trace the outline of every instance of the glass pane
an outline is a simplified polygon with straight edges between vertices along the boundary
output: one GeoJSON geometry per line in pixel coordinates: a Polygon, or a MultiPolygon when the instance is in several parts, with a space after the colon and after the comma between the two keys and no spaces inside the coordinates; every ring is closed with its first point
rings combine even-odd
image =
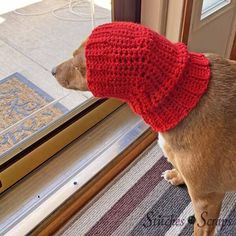
{"type": "Polygon", "coordinates": [[[217,11],[223,7],[231,2],[230,0],[203,0],[202,9],[202,15],[208,13],[206,12],[210,13],[207,15],[209,15],[217,11]]]}
{"type": "Polygon", "coordinates": [[[111,0],[29,0],[10,0],[6,1],[0,1],[0,63],[1,61],[0,73],[0,160],[8,151],[18,147],[26,140],[32,139],[42,131],[54,124],[58,119],[64,117],[71,111],[78,108],[92,98],[92,94],[88,92],[73,91],[62,88],[51,74],[51,69],[60,63],[72,57],[72,53],[89,34],[94,27],[100,24],[111,21],[111,0]]]}
{"type": "Polygon", "coordinates": [[[204,12],[208,9],[213,7],[218,4],[224,1],[225,0],[203,0],[202,12],[203,11],[204,12]]]}

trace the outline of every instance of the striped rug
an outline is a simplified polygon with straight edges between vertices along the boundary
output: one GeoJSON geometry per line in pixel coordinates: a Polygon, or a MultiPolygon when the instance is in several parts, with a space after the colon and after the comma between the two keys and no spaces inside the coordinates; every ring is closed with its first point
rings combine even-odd
{"type": "MultiPolygon", "coordinates": [[[[184,236],[193,235],[193,226],[188,218],[193,214],[193,208],[185,186],[177,187],[172,186],[161,177],[161,173],[167,169],[171,169],[171,165],[167,162],[156,142],[154,144],[142,153],[131,166],[127,168],[116,178],[82,210],[62,229],[58,233],[58,235],[77,236],[123,236],[127,235],[134,236],[140,236],[144,235],[151,236],[174,236],[179,235],[184,236]]],[[[223,227],[218,225],[217,232],[218,236],[236,236],[236,193],[228,193],[224,200],[220,218],[230,220],[230,225],[223,227]]]]}

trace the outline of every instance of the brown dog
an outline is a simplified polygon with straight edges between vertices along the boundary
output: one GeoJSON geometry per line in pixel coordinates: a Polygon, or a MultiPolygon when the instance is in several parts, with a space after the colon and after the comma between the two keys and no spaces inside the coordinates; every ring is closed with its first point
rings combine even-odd
{"type": "MultiPolygon", "coordinates": [[[[222,201],[226,192],[232,191],[236,191],[236,62],[211,54],[206,55],[210,62],[211,72],[211,77],[208,90],[201,99],[197,106],[193,109],[187,117],[174,128],[159,134],[159,143],[169,161],[173,164],[174,168],[163,173],[164,178],[174,185],[186,184],[193,203],[195,213],[196,221],[194,228],[195,235],[214,235],[215,226],[220,212],[222,201]],[[204,221],[202,216],[204,212],[204,221]]],[[[53,69],[52,73],[61,85],[69,89],[88,90],[86,79],[85,41],[74,53],[72,58],[53,69]]]]}

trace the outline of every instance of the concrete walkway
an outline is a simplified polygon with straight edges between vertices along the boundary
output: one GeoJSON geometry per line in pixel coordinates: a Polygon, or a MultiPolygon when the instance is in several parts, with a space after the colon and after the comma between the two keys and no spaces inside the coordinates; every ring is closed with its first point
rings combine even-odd
{"type": "MultiPolygon", "coordinates": [[[[50,11],[46,14],[34,16],[24,16],[11,12],[0,15],[0,80],[13,73],[18,72],[20,73],[54,98],[57,99],[69,93],[69,96],[60,102],[69,109],[76,107],[92,96],[89,92],[85,92],[72,91],[61,88],[51,75],[51,68],[72,56],[72,53],[89,34],[92,29],[92,24],[90,16],[90,5],[88,1],[82,0],[78,1],[80,5],[73,10],[85,13],[83,17],[77,16],[70,13],[68,7],[59,11],[54,12],[59,16],[55,17],[50,11]],[[68,21],[67,18],[75,20],[73,21],[68,21]]],[[[62,6],[70,2],[66,0],[28,0],[28,2],[35,2],[17,11],[27,14],[43,13],[62,6]]],[[[95,5],[95,26],[110,21],[110,10],[97,5],[95,5]]],[[[3,9],[5,3],[0,3],[0,9],[3,9]]],[[[110,2],[107,0],[99,1],[102,2],[110,2]]],[[[17,1],[12,0],[8,0],[13,3],[17,1]]]]}

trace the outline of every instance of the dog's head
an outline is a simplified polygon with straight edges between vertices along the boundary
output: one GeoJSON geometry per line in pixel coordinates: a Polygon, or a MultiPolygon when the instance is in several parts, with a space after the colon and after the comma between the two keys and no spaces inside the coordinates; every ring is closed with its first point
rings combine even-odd
{"type": "Polygon", "coordinates": [[[59,83],[59,84],[68,89],[72,89],[77,90],[86,91],[88,90],[86,78],[86,70],[85,51],[85,47],[86,41],[84,41],[78,49],[74,51],[73,56],[72,58],[60,64],[52,69],[52,75],[56,78],[59,83]]]}

